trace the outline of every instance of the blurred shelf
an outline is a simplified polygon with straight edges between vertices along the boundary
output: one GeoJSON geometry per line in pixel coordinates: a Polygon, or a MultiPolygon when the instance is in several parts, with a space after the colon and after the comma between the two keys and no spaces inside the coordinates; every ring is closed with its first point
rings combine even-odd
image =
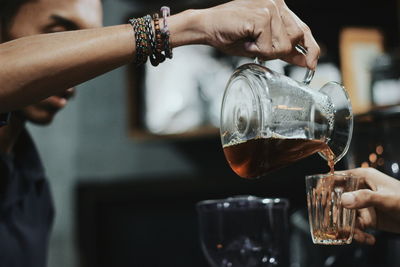
{"type": "Polygon", "coordinates": [[[163,139],[167,140],[184,139],[204,138],[213,137],[219,137],[219,129],[215,127],[211,126],[203,126],[192,130],[181,133],[171,134],[158,134],[152,133],[143,128],[138,127],[134,127],[130,129],[130,136],[136,139],[146,141],[146,140],[163,139]]]}

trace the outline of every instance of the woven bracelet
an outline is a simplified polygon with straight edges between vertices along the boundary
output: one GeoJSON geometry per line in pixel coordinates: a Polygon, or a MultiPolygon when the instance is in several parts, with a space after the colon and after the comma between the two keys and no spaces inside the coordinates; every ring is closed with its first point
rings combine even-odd
{"type": "Polygon", "coordinates": [[[151,22],[151,18],[149,14],[146,16],[141,18],[135,19],[130,19],[129,22],[133,27],[135,33],[136,49],[136,55],[134,61],[135,65],[141,65],[147,62],[147,59],[150,54],[151,56],[151,40],[154,38],[151,38],[152,30],[148,27],[146,27],[146,21],[150,19],[151,22]]]}
{"type": "Polygon", "coordinates": [[[154,48],[156,45],[156,40],[154,34],[152,23],[152,17],[149,15],[148,14],[145,18],[145,23],[146,31],[148,32],[149,42],[151,49],[150,55],[149,55],[152,65],[154,65],[154,61],[156,60],[156,57],[154,53],[154,48]]]}

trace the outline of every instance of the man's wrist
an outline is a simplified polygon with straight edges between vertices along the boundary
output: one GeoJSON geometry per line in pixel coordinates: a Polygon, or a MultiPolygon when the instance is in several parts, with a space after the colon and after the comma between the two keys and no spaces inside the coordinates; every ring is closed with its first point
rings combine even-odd
{"type": "Polygon", "coordinates": [[[182,12],[178,14],[171,16],[168,20],[169,27],[171,35],[170,36],[170,42],[172,47],[176,47],[184,45],[197,44],[206,44],[207,36],[206,31],[204,27],[204,10],[199,10],[191,9],[182,12]]]}

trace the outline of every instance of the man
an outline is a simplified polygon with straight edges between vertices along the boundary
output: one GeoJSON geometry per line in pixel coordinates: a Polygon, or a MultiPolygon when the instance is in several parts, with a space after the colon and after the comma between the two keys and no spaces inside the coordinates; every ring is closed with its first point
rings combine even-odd
{"type": "MultiPolygon", "coordinates": [[[[30,136],[25,127],[26,121],[41,125],[50,124],[57,112],[63,108],[74,93],[74,89],[70,88],[33,105],[28,106],[13,113],[9,126],[0,127],[0,266],[30,267],[41,267],[46,266],[48,241],[54,215],[52,199],[49,188],[39,156],[30,136]]],[[[100,0],[72,0],[66,1],[39,0],[21,2],[16,6],[14,15],[7,20],[3,20],[1,40],[6,41],[36,34],[92,28],[101,26],[102,13],[100,0]]]]}
{"type": "MultiPolygon", "coordinates": [[[[22,108],[13,114],[9,125],[0,129],[0,266],[26,267],[41,267],[46,265],[47,246],[54,213],[51,196],[41,163],[33,143],[25,128],[26,121],[42,124],[50,123],[57,112],[65,106],[74,89],[66,89],[131,61],[136,52],[135,35],[130,24],[101,28],[102,13],[100,0],[0,0],[0,31],[1,35],[0,54],[0,112],[6,112],[18,108],[22,108]],[[49,97],[40,103],[25,107],[46,97],[49,97]],[[78,31],[96,27],[92,30],[78,31]]],[[[275,58],[279,57],[300,65],[315,68],[319,50],[308,28],[290,11],[282,0],[237,0],[214,8],[182,12],[169,18],[169,26],[171,34],[170,42],[172,47],[197,43],[208,44],[228,53],[240,55],[275,58]],[[310,50],[306,59],[294,51],[294,45],[300,42],[310,50]]]]}

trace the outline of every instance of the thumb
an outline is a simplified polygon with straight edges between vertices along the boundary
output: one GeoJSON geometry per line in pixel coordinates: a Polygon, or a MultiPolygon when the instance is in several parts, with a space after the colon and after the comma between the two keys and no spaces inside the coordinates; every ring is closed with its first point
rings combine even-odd
{"type": "Polygon", "coordinates": [[[365,189],[361,190],[350,192],[343,193],[341,197],[341,201],[344,208],[354,209],[358,209],[370,207],[374,205],[375,203],[375,192],[368,189],[365,189]]]}

